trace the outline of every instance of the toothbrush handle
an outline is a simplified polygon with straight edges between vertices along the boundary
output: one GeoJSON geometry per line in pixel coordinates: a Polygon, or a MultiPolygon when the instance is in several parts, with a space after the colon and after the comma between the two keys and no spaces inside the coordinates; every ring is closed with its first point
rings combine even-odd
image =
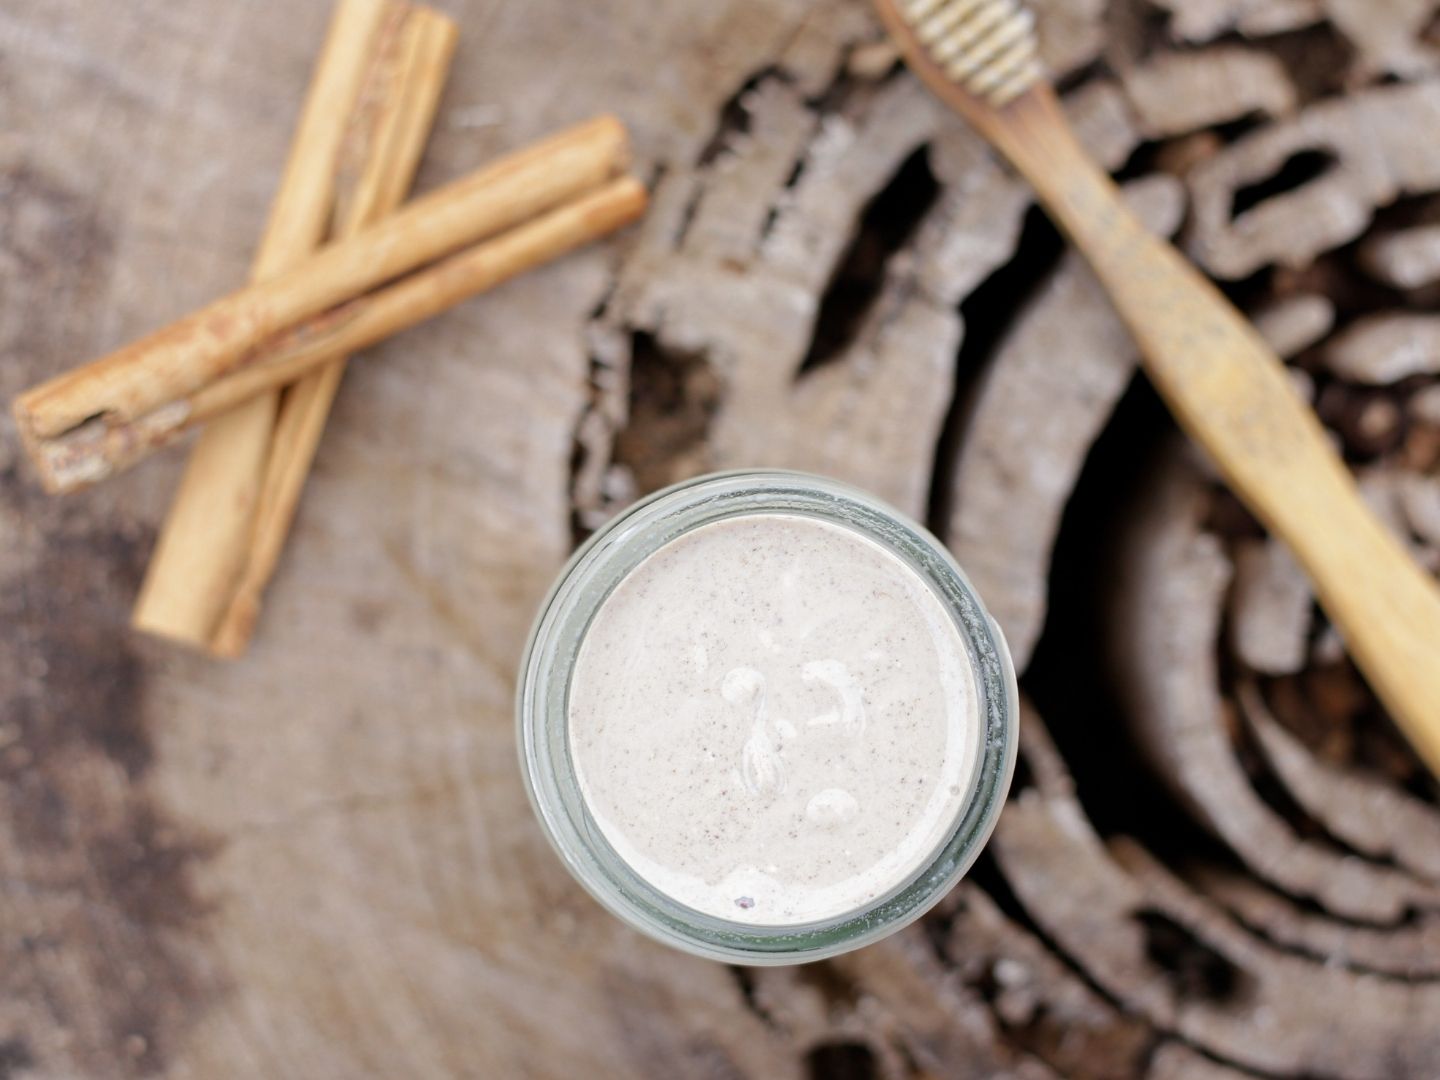
{"type": "Polygon", "coordinates": [[[1281,361],[1229,301],[1168,243],[1150,234],[1124,206],[1112,181],[1078,144],[1049,86],[1037,86],[1002,110],[970,117],[1032,184],[1061,227],[1090,262],[1141,349],[1145,370],[1183,428],[1215,461],[1240,499],[1294,552],[1369,683],[1431,770],[1440,776],[1440,587],[1371,513],[1313,412],[1296,393],[1281,361]]]}

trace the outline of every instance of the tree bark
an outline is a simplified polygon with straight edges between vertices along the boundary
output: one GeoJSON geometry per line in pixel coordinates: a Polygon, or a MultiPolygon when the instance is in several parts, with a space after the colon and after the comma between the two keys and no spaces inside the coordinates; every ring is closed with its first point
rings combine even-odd
{"type": "MultiPolygon", "coordinates": [[[[629,234],[531,274],[377,349],[347,377],[249,658],[220,665],[127,632],[126,615],[180,464],[174,455],[64,502],[39,495],[8,427],[0,445],[0,1077],[453,1076],[1372,1078],[1440,1076],[1440,815],[1435,787],[1367,691],[1285,555],[1175,437],[1097,283],[982,142],[903,73],[859,0],[497,5],[453,0],[461,40],[419,190],[604,108],[631,127],[654,208],[629,234]],[[1009,635],[1026,694],[1022,765],[989,854],[928,919],[861,953],[803,968],[735,971],[653,946],[601,912],[569,878],[533,823],[515,765],[511,710],[515,670],[534,609],[575,542],[639,494],[709,469],[758,464],[816,470],[863,485],[928,523],[952,547],[1009,635]]],[[[1430,3],[1323,0],[1049,0],[1036,4],[1046,53],[1082,137],[1157,231],[1173,235],[1259,321],[1386,517],[1431,569],[1440,568],[1440,374],[1432,309],[1440,288],[1440,107],[1430,3]]],[[[6,134],[0,152],[0,395],[18,390],[179,316],[241,282],[327,15],[325,4],[23,1],[0,14],[6,134]]]]}

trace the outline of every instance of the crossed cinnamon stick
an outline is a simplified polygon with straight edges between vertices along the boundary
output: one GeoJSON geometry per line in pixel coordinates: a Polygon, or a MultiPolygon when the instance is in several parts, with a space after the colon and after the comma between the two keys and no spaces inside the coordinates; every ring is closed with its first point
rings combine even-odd
{"type": "Polygon", "coordinates": [[[221,655],[238,655],[247,645],[348,354],[637,219],[647,203],[643,185],[623,174],[628,162],[627,136],[619,121],[602,116],[524,149],[399,209],[429,132],[453,49],[455,26],[435,11],[396,0],[340,0],[318,65],[250,285],[106,357],[43,383],[17,397],[13,410],[24,442],[48,491],[71,492],[119,472],[199,424],[214,421],[203,433],[159,542],[136,609],[135,625],[221,655]]]}

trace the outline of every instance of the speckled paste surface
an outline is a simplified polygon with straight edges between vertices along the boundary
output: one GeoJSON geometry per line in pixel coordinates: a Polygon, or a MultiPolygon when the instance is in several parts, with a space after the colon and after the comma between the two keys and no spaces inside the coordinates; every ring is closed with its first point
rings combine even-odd
{"type": "Polygon", "coordinates": [[[582,641],[567,703],[571,750],[585,803],[607,840],[635,871],[673,899],[710,915],[749,924],[796,925],[851,913],[904,883],[948,836],[968,797],[976,758],[977,692],[965,645],[945,607],[920,577],[881,545],[842,526],[796,514],[756,513],[696,527],[649,556],[606,598],[582,641]]]}

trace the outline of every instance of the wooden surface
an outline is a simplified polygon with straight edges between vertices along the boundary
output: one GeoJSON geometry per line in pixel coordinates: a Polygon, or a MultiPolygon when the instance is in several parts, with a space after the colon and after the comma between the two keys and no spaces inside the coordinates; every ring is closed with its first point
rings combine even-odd
{"type": "MultiPolygon", "coordinates": [[[[130,633],[125,618],[181,461],[173,454],[66,502],[40,495],[8,427],[0,437],[0,1077],[455,1076],[1432,1077],[1440,1073],[1440,909],[1436,793],[1277,559],[1254,556],[1264,536],[1170,435],[1096,286],[981,143],[892,67],[863,4],[772,0],[664,4],[474,3],[441,4],[461,23],[460,48],[417,187],[427,189],[603,107],[627,120],[656,197],[650,217],[624,238],[518,280],[378,349],[348,374],[249,657],[223,665],[130,633]],[[985,860],[933,917],[883,944],[820,966],[739,973],[652,946],[597,910],[546,848],[520,789],[512,730],[513,673],[535,605],[577,537],[640,492],[696,471],[745,463],[815,468],[864,485],[941,528],[1012,636],[1030,699],[1017,789],[985,860]]],[[[1401,327],[1437,300],[1435,122],[1440,92],[1423,4],[1232,0],[1190,4],[1053,0],[1037,5],[1081,140],[1126,182],[1143,219],[1169,230],[1269,333],[1384,516],[1432,569],[1440,564],[1438,375],[1401,327]],[[1209,64],[1224,65],[1231,93],[1195,93],[1209,64]]],[[[19,0],[0,9],[0,396],[177,318],[243,281],[329,11],[324,3],[19,0]]]]}

